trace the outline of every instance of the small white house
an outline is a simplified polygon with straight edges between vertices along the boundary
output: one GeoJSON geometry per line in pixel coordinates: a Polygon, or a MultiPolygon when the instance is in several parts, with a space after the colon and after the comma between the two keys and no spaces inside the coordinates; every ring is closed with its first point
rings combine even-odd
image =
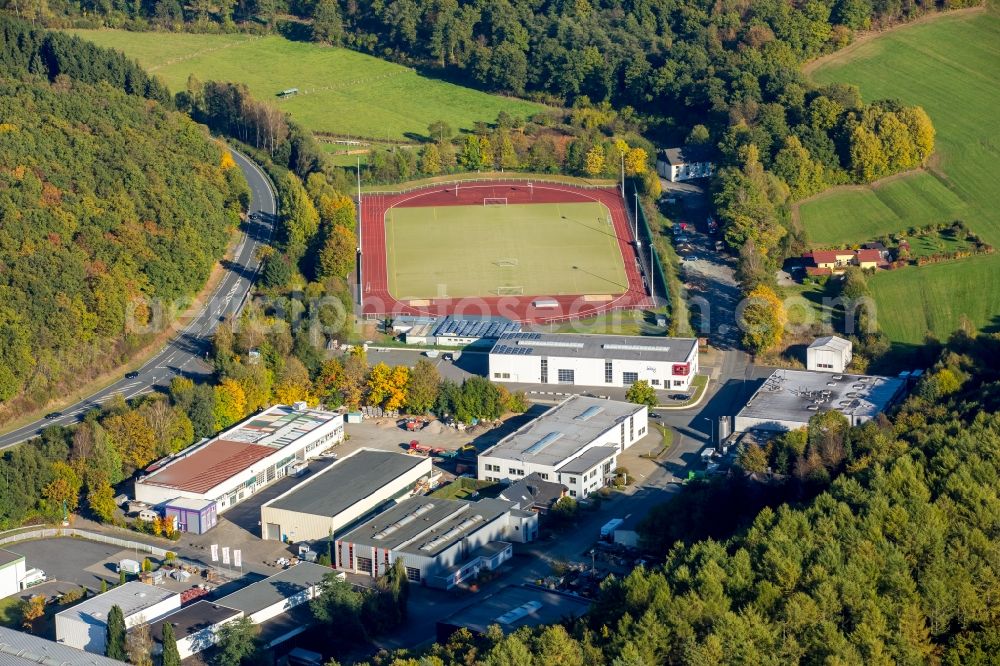
{"type": "Polygon", "coordinates": [[[841,373],[845,372],[852,359],[852,343],[848,340],[835,336],[826,336],[815,340],[807,349],[807,369],[813,371],[823,371],[835,373],[841,373]]]}
{"type": "Polygon", "coordinates": [[[187,606],[166,616],[150,625],[154,654],[162,654],[163,626],[169,622],[172,628],[180,658],[185,659],[216,644],[218,631],[223,625],[243,617],[243,612],[204,600],[187,606]]]}
{"type": "Polygon", "coordinates": [[[677,182],[709,177],[714,173],[715,165],[704,156],[704,151],[697,148],[686,147],[670,148],[663,150],[657,160],[657,171],[660,176],[672,182],[677,182]]]}
{"type": "Polygon", "coordinates": [[[25,557],[12,552],[0,549],[0,598],[4,598],[16,594],[21,588],[21,582],[25,577],[25,557]]]}

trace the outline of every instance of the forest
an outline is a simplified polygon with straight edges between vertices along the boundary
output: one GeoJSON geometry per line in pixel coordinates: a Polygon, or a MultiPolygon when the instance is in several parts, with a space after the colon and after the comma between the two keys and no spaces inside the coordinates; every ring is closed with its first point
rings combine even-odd
{"type": "Polygon", "coordinates": [[[3,294],[0,320],[0,402],[24,395],[32,402],[44,402],[60,386],[117,364],[141,343],[153,298],[173,304],[199,291],[238,223],[249,192],[235,164],[201,127],[159,103],[124,93],[105,81],[89,84],[59,73],[52,82],[27,73],[21,81],[9,79],[0,82],[0,202],[0,290],[3,294]]]}

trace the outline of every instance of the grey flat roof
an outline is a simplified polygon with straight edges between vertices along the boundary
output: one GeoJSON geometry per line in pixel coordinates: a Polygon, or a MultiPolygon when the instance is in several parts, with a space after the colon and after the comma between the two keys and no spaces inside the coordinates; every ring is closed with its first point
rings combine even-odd
{"type": "Polygon", "coordinates": [[[242,615],[240,610],[227,607],[209,601],[202,600],[169,614],[150,624],[152,638],[158,642],[162,642],[162,630],[164,623],[171,622],[176,639],[180,639],[196,633],[202,630],[242,615]]]}
{"type": "Polygon", "coordinates": [[[334,572],[330,568],[308,562],[302,562],[265,579],[251,584],[215,601],[216,604],[243,611],[247,615],[253,614],[291,597],[305,589],[319,585],[325,575],[334,572]]]}
{"type": "Polygon", "coordinates": [[[904,382],[896,378],[811,371],[778,369],[773,372],[736,417],[763,420],[807,422],[810,417],[820,412],[836,410],[854,419],[871,418],[885,409],[904,387],[904,382]]]}
{"type": "Polygon", "coordinates": [[[410,553],[426,557],[433,557],[470,533],[491,522],[511,509],[512,503],[489,498],[474,502],[418,496],[406,500],[357,527],[340,539],[345,542],[410,553]]]}
{"type": "Polygon", "coordinates": [[[0,549],[0,568],[23,559],[25,558],[23,556],[4,549],[0,549]]]}
{"type": "Polygon", "coordinates": [[[425,465],[429,474],[432,466],[429,458],[398,453],[364,449],[335,463],[264,505],[268,507],[333,518],[382,487],[417,467],[425,465]]]}
{"type": "Polygon", "coordinates": [[[603,446],[597,446],[586,450],[581,455],[555,470],[558,472],[572,474],[582,474],[588,471],[603,461],[615,455],[618,451],[617,447],[603,446]]]}
{"type": "Polygon", "coordinates": [[[593,358],[611,360],[637,360],[683,363],[697,347],[697,338],[670,338],[651,336],[625,336],[528,332],[512,332],[501,335],[489,353],[508,355],[528,355],[557,357],[593,358]]]}
{"type": "Polygon", "coordinates": [[[684,146],[686,147],[667,148],[662,151],[663,156],[669,164],[674,165],[710,161],[708,151],[698,146],[684,146]]]}
{"type": "Polygon", "coordinates": [[[535,472],[512,483],[500,493],[498,498],[519,503],[522,509],[529,508],[536,504],[547,507],[559,498],[567,489],[563,484],[543,480],[537,472],[535,472]]]}
{"type": "Polygon", "coordinates": [[[497,624],[508,634],[521,626],[533,626],[558,622],[568,617],[578,618],[589,610],[590,604],[587,600],[566,594],[530,587],[508,586],[487,597],[476,601],[442,620],[440,624],[467,628],[476,633],[484,633],[490,625],[497,624]]]}
{"type": "MultiPolygon", "coordinates": [[[[107,615],[112,606],[118,605],[126,618],[169,598],[179,596],[176,592],[139,582],[133,581],[111,589],[57,614],[62,617],[91,624],[95,620],[101,623],[106,623],[107,615]]],[[[155,617],[146,617],[147,621],[155,620],[155,617]]]]}
{"type": "Polygon", "coordinates": [[[497,444],[481,453],[480,457],[488,456],[517,461],[530,461],[537,464],[558,467],[595,441],[600,435],[632,415],[640,412],[644,407],[635,404],[574,395],[502,439],[497,444]]]}
{"type": "Polygon", "coordinates": [[[63,665],[68,666],[125,666],[125,663],[36,636],[4,627],[0,627],[0,666],[29,666],[33,664],[43,664],[47,666],[63,665]]]}

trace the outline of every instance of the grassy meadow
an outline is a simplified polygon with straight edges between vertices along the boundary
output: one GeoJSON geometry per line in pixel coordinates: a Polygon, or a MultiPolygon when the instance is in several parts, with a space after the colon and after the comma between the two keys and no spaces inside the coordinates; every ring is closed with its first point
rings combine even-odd
{"type": "Polygon", "coordinates": [[[543,106],[523,100],[488,94],[421,75],[413,69],[350,50],[291,41],[278,36],[218,35],[174,33],[146,33],[117,30],[72,30],[74,34],[102,46],[119,49],[165,81],[173,92],[185,88],[190,73],[202,81],[215,80],[245,83],[258,99],[271,99],[312,131],[387,140],[402,140],[425,134],[428,124],[442,119],[457,129],[470,129],[476,121],[493,121],[501,110],[522,118],[541,110],[543,106]],[[277,92],[298,87],[299,95],[278,101],[277,92]]]}
{"type": "MultiPolygon", "coordinates": [[[[937,151],[930,170],[893,179],[876,188],[845,188],[822,195],[803,204],[799,213],[814,245],[861,242],[880,235],[930,223],[961,219],[989,243],[1000,248],[1000,123],[996,121],[1000,104],[1000,14],[993,4],[986,11],[948,15],[891,31],[847,49],[814,70],[811,77],[819,83],[846,82],[858,85],[865,100],[897,97],[905,103],[923,105],[937,128],[937,151]]],[[[963,315],[976,326],[996,326],[1000,310],[1000,253],[917,268],[910,267],[877,275],[872,281],[881,326],[894,342],[920,344],[928,331],[943,339],[960,325],[963,315]]]]}

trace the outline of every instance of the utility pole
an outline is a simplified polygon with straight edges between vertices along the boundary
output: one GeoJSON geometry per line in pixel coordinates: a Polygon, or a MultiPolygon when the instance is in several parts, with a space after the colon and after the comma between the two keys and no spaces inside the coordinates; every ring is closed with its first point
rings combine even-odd
{"type": "Polygon", "coordinates": [[[638,213],[639,201],[638,194],[637,190],[634,191],[635,203],[634,226],[634,235],[636,247],[641,247],[641,242],[639,238],[638,229],[638,213]]]}
{"type": "Polygon", "coordinates": [[[625,192],[624,169],[624,153],[620,153],[621,163],[621,188],[622,198],[625,199],[625,192]]]}

